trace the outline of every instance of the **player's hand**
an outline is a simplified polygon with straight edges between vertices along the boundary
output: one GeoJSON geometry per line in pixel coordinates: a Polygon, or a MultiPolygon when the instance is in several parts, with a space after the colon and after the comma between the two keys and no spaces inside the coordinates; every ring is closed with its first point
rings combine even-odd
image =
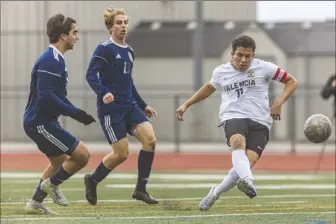
{"type": "Polygon", "coordinates": [[[334,88],[336,88],[336,80],[335,78],[331,84],[331,87],[334,88]]]}
{"type": "Polygon", "coordinates": [[[275,120],[281,120],[281,116],[279,115],[281,115],[282,107],[282,103],[280,103],[280,102],[276,100],[273,104],[271,108],[271,117],[275,120]]]}
{"type": "Polygon", "coordinates": [[[157,112],[152,108],[150,106],[146,106],[144,110],[145,113],[148,118],[156,117],[157,116],[157,112]]]}
{"type": "Polygon", "coordinates": [[[180,106],[176,111],[176,116],[178,120],[183,121],[184,121],[183,119],[183,115],[187,109],[188,107],[184,104],[180,106]]]}
{"type": "Polygon", "coordinates": [[[114,101],[114,97],[112,93],[107,93],[105,96],[104,94],[103,101],[105,104],[112,103],[114,101]]]}
{"type": "Polygon", "coordinates": [[[85,124],[83,125],[88,125],[94,122],[96,122],[96,121],[92,115],[88,114],[83,110],[79,109],[78,108],[74,116],[72,117],[79,122],[85,124]]]}

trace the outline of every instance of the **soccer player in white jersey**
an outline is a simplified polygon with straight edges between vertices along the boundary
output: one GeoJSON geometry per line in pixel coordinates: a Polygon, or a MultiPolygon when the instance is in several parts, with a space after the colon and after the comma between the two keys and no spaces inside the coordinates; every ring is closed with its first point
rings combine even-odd
{"type": "Polygon", "coordinates": [[[280,120],[281,111],[283,105],[296,89],[297,83],[296,79],[291,75],[273,63],[254,58],[256,46],[255,42],[250,36],[239,36],[232,41],[232,60],[215,68],[211,80],[202,87],[189,99],[176,110],[177,119],[183,121],[183,115],[190,106],[207,98],[217,90],[222,91],[222,98],[219,115],[228,143],[232,150],[232,161],[233,167],[228,174],[220,184],[211,188],[208,194],[200,203],[200,210],[205,211],[209,209],[222,194],[237,185],[238,189],[246,194],[251,199],[257,195],[256,190],[253,184],[254,179],[251,170],[260,157],[269,139],[269,132],[272,126],[273,120],[280,120]],[[268,94],[269,83],[271,80],[280,82],[285,85],[284,90],[280,96],[275,100],[270,109],[268,94]]]}

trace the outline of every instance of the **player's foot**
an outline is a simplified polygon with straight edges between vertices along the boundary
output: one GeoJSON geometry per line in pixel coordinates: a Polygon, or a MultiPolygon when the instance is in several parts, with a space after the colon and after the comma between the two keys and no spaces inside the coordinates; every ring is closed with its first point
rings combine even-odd
{"type": "Polygon", "coordinates": [[[85,191],[85,195],[87,200],[91,205],[95,205],[97,202],[97,185],[92,179],[92,175],[90,174],[86,174],[84,177],[85,191]]]}
{"type": "Polygon", "coordinates": [[[57,214],[57,213],[52,211],[46,207],[43,203],[38,202],[32,199],[26,204],[25,209],[25,211],[30,214],[46,214],[48,215],[53,214],[57,214]]]}
{"type": "Polygon", "coordinates": [[[206,197],[202,199],[202,200],[199,205],[200,210],[202,211],[206,211],[210,209],[215,202],[215,201],[219,199],[219,196],[218,196],[214,193],[215,187],[212,187],[206,197]]]}
{"type": "Polygon", "coordinates": [[[250,198],[252,199],[253,198],[256,196],[257,196],[257,194],[256,190],[253,185],[248,183],[246,180],[242,179],[240,179],[237,184],[237,188],[244,193],[250,198]]]}
{"type": "Polygon", "coordinates": [[[160,201],[152,197],[145,191],[134,190],[132,196],[133,199],[140,200],[148,204],[158,204],[159,202],[160,201]]]}
{"type": "Polygon", "coordinates": [[[42,181],[40,186],[41,190],[49,194],[54,202],[55,203],[62,206],[66,206],[68,205],[68,201],[67,200],[61,191],[58,185],[54,185],[50,182],[50,178],[46,179],[47,180],[42,181]]]}

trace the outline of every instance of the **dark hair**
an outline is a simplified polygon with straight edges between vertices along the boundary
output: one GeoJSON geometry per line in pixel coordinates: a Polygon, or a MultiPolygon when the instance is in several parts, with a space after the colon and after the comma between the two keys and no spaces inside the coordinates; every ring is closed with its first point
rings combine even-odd
{"type": "Polygon", "coordinates": [[[68,35],[71,29],[73,23],[75,23],[77,22],[73,19],[69,17],[65,17],[64,15],[60,14],[56,14],[49,19],[47,23],[47,34],[49,38],[50,43],[54,43],[58,42],[59,39],[62,33],[68,35]]]}
{"type": "Polygon", "coordinates": [[[255,52],[256,46],[255,41],[249,36],[244,35],[236,38],[232,41],[232,51],[234,52],[236,51],[238,47],[248,48],[252,48],[252,51],[255,52]]]}

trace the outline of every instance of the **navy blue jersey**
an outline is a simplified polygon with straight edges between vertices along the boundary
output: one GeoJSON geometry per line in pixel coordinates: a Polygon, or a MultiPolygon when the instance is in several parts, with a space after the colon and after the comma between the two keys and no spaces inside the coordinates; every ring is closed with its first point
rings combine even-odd
{"type": "Polygon", "coordinates": [[[33,67],[31,74],[30,92],[27,105],[24,114],[24,125],[30,125],[45,124],[57,120],[60,115],[73,116],[77,110],[67,98],[67,91],[66,89],[68,81],[68,74],[63,56],[54,46],[50,45],[50,47],[38,58],[33,67]]]}
{"type": "Polygon", "coordinates": [[[120,45],[116,43],[111,38],[97,46],[90,61],[86,77],[89,84],[93,90],[97,95],[97,103],[98,117],[101,117],[114,111],[119,112],[126,111],[137,103],[143,110],[146,106],[146,105],[139,95],[134,85],[132,75],[134,56],[134,51],[129,45],[120,45]],[[114,95],[114,102],[109,104],[104,104],[103,99],[104,95],[110,92],[114,95]]]}

